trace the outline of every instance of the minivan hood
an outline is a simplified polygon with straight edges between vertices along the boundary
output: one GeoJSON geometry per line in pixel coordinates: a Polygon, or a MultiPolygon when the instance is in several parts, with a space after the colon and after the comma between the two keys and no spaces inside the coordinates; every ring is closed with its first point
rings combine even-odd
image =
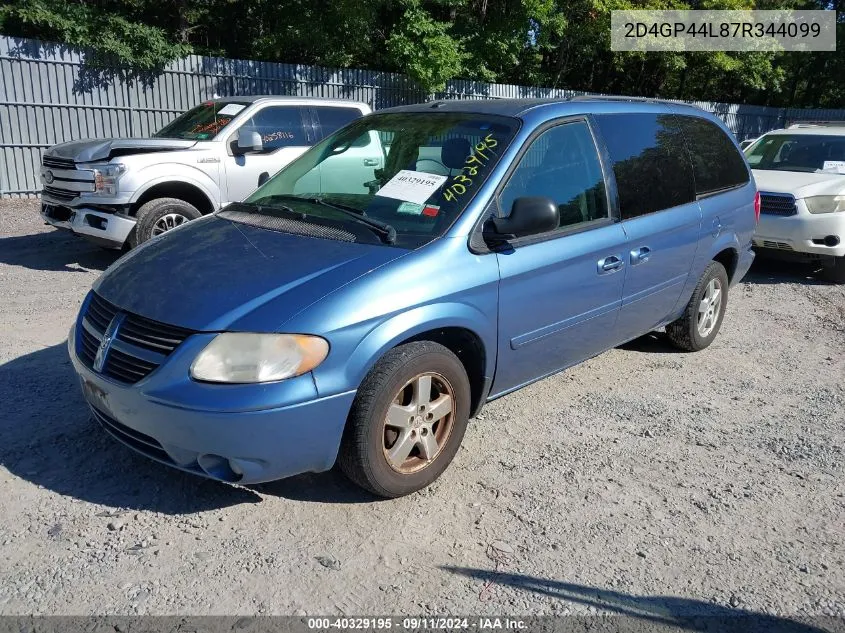
{"type": "Polygon", "coordinates": [[[409,252],[400,248],[300,236],[240,224],[215,216],[208,216],[178,228],[131,251],[106,270],[93,286],[98,294],[121,309],[164,323],[200,331],[274,331],[291,317],[328,294],[355,279],[409,252]]]}
{"type": "Polygon", "coordinates": [[[845,192],[845,175],[829,173],[797,172],[774,170],[756,170],[752,170],[758,190],[762,192],[784,193],[791,194],[796,198],[803,198],[816,195],[836,195],[845,192]]]}
{"type": "Polygon", "coordinates": [[[195,140],[140,138],[128,138],[126,139],[86,139],[59,144],[46,149],[42,156],[74,160],[74,162],[81,163],[106,160],[120,156],[153,152],[189,149],[197,144],[195,140]]]}

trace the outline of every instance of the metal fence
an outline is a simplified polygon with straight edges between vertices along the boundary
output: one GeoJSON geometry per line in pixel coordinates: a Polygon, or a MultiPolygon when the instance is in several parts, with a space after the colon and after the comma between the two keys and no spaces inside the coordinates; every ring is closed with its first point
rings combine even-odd
{"type": "MultiPolygon", "coordinates": [[[[192,56],[174,62],[160,73],[134,75],[121,68],[95,69],[86,64],[86,52],[63,45],[0,35],[0,197],[34,196],[40,188],[37,177],[42,149],[57,143],[84,138],[148,136],[180,113],[202,101],[216,96],[274,94],[353,99],[369,103],[375,109],[423,101],[431,98],[404,75],[368,70],[336,69],[289,64],[192,56]]],[[[723,119],[741,141],[796,120],[845,120],[845,110],[806,110],[705,102],[693,102],[723,119]]],[[[584,93],[578,91],[456,80],[449,82],[445,91],[433,96],[438,99],[512,97],[569,97],[584,93]]]]}

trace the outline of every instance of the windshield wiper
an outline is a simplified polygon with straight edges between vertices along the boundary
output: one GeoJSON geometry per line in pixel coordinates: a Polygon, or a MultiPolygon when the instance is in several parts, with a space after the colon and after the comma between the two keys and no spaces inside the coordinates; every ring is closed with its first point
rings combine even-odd
{"type": "Polygon", "coordinates": [[[390,224],[365,216],[362,211],[354,207],[340,203],[334,202],[329,202],[322,198],[318,197],[307,197],[290,194],[274,194],[260,200],[277,198],[302,201],[317,205],[324,206],[340,212],[353,219],[365,225],[379,235],[382,240],[388,244],[395,244],[397,237],[396,229],[390,224]]]}

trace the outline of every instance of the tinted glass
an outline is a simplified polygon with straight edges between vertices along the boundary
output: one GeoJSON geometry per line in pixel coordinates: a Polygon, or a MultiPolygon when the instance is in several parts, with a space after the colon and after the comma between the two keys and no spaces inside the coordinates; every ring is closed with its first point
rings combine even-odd
{"type": "Polygon", "coordinates": [[[254,129],[261,135],[264,148],[269,150],[290,146],[304,146],[309,145],[303,124],[303,108],[291,106],[271,106],[263,109],[254,114],[244,127],[248,126],[254,129]]]}
{"type": "Polygon", "coordinates": [[[742,156],[726,133],[712,122],[694,116],[677,116],[677,121],[687,141],[693,166],[696,194],[703,194],[728,188],[747,183],[749,179],[749,173],[742,156]]]}
{"type": "Polygon", "coordinates": [[[613,169],[617,184],[621,215],[624,220],[691,202],[695,197],[692,169],[683,136],[672,115],[662,114],[635,113],[598,115],[596,119],[613,163],[613,169]]]}
{"type": "Polygon", "coordinates": [[[607,197],[598,154],[588,126],[583,120],[553,127],[541,134],[531,145],[521,159],[499,198],[500,212],[504,215],[508,215],[515,198],[527,196],[542,196],[552,199],[558,206],[560,213],[560,228],[608,217],[607,197]]]}
{"type": "Polygon", "coordinates": [[[321,132],[320,138],[327,136],[351,122],[363,116],[360,110],[348,107],[337,107],[322,106],[313,108],[317,114],[321,132]]]}
{"type": "Polygon", "coordinates": [[[342,206],[346,211],[391,225],[396,230],[398,246],[416,247],[443,233],[463,211],[486,180],[519,128],[519,121],[514,118],[484,114],[419,112],[376,114],[360,118],[317,144],[287,166],[245,200],[244,206],[252,205],[254,214],[276,215],[294,212],[337,222],[359,229],[361,237],[379,243],[348,214],[331,207],[342,206]],[[369,150],[348,151],[361,143],[363,139],[373,139],[369,150]],[[390,140],[383,146],[374,139],[390,140]]]}
{"type": "Polygon", "coordinates": [[[770,134],[762,137],[744,152],[752,169],[804,172],[820,172],[841,173],[841,166],[845,159],[845,136],[796,134],[770,134]]]}
{"type": "Polygon", "coordinates": [[[186,112],[154,134],[155,138],[171,138],[189,140],[200,140],[211,139],[230,123],[235,116],[249,104],[234,102],[205,102],[186,112]]]}

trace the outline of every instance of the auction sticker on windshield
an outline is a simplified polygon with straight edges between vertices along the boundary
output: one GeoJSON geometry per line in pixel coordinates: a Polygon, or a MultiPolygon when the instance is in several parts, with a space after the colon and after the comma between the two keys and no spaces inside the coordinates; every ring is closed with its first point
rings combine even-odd
{"type": "Polygon", "coordinates": [[[401,170],[377,191],[375,195],[415,203],[421,205],[438,189],[445,183],[449,177],[410,170],[401,170]]]}
{"type": "Polygon", "coordinates": [[[246,107],[243,104],[231,103],[221,109],[217,114],[220,115],[228,115],[233,116],[237,114],[246,107]]]}
{"type": "Polygon", "coordinates": [[[845,161],[837,161],[825,160],[823,164],[823,171],[835,171],[840,174],[845,174],[845,161]]]}

